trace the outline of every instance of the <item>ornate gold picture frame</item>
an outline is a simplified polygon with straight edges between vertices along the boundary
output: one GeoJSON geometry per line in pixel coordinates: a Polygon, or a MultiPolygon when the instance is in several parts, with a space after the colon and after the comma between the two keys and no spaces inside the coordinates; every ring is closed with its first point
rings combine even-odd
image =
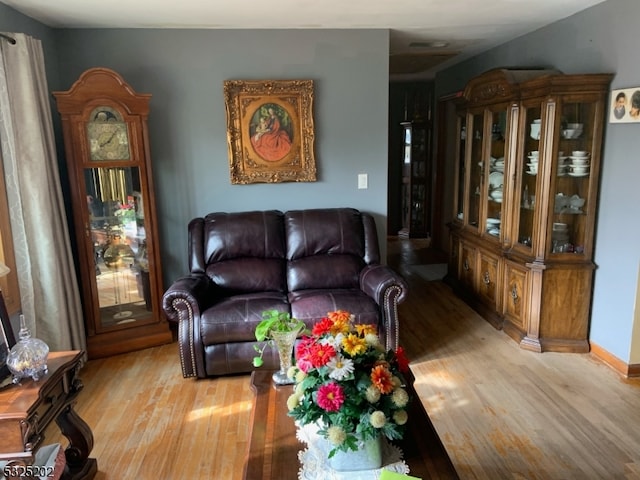
{"type": "Polygon", "coordinates": [[[316,167],[314,155],[313,92],[313,80],[273,80],[253,81],[229,80],[224,82],[224,91],[227,120],[227,137],[230,167],[231,184],[295,182],[309,182],[316,181],[316,167]]]}

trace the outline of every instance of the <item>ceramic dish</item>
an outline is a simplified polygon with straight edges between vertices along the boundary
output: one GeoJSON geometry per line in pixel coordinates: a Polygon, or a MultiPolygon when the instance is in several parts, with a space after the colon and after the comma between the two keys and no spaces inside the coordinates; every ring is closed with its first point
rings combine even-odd
{"type": "Polygon", "coordinates": [[[535,176],[537,175],[537,171],[538,170],[534,171],[527,170],[526,173],[530,175],[535,176]]]}
{"type": "Polygon", "coordinates": [[[486,221],[487,225],[499,225],[501,222],[501,220],[496,218],[487,218],[486,221]]]}
{"type": "Polygon", "coordinates": [[[494,236],[499,236],[500,234],[500,230],[495,228],[494,228],[487,230],[487,233],[494,236]]]}
{"type": "Polygon", "coordinates": [[[494,188],[498,188],[502,186],[504,182],[504,176],[502,172],[493,172],[489,174],[489,183],[490,187],[494,188]]]}
{"type": "Polygon", "coordinates": [[[568,175],[574,177],[584,177],[589,175],[589,172],[581,173],[568,172],[568,175]]]}

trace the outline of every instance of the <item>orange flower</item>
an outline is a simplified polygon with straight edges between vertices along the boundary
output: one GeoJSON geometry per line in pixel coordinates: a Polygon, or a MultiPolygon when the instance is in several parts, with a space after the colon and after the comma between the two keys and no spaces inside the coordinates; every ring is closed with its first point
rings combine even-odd
{"type": "Polygon", "coordinates": [[[383,394],[389,393],[393,390],[394,386],[392,380],[392,375],[390,371],[382,365],[378,365],[373,368],[371,374],[371,380],[374,386],[383,394]]]}
{"type": "Polygon", "coordinates": [[[334,311],[327,314],[328,318],[335,322],[341,322],[339,323],[347,322],[349,321],[351,317],[351,313],[348,312],[343,310],[337,310],[339,311],[334,311]]]}

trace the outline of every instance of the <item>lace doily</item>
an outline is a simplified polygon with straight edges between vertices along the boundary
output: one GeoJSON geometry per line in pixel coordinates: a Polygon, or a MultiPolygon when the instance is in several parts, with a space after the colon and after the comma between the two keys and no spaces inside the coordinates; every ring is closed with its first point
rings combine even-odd
{"type": "Polygon", "coordinates": [[[396,446],[389,443],[385,437],[382,441],[382,453],[383,465],[380,469],[361,471],[348,471],[342,472],[334,470],[329,466],[327,458],[330,448],[325,439],[317,434],[317,426],[312,424],[302,426],[298,425],[296,436],[300,441],[306,444],[308,447],[298,452],[298,456],[301,465],[298,475],[298,480],[378,480],[383,470],[399,473],[408,474],[409,468],[402,458],[403,454],[402,450],[396,446]]]}

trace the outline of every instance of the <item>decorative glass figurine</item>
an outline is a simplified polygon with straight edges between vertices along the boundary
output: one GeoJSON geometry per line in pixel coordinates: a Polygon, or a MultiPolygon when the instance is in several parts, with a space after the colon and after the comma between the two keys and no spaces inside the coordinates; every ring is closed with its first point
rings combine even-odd
{"type": "Polygon", "coordinates": [[[7,366],[13,375],[13,382],[18,383],[21,379],[31,377],[34,381],[38,381],[48,372],[47,365],[47,360],[49,348],[45,342],[39,339],[31,337],[31,332],[27,327],[24,315],[20,314],[20,321],[19,341],[12,347],[7,358],[7,366]]]}

